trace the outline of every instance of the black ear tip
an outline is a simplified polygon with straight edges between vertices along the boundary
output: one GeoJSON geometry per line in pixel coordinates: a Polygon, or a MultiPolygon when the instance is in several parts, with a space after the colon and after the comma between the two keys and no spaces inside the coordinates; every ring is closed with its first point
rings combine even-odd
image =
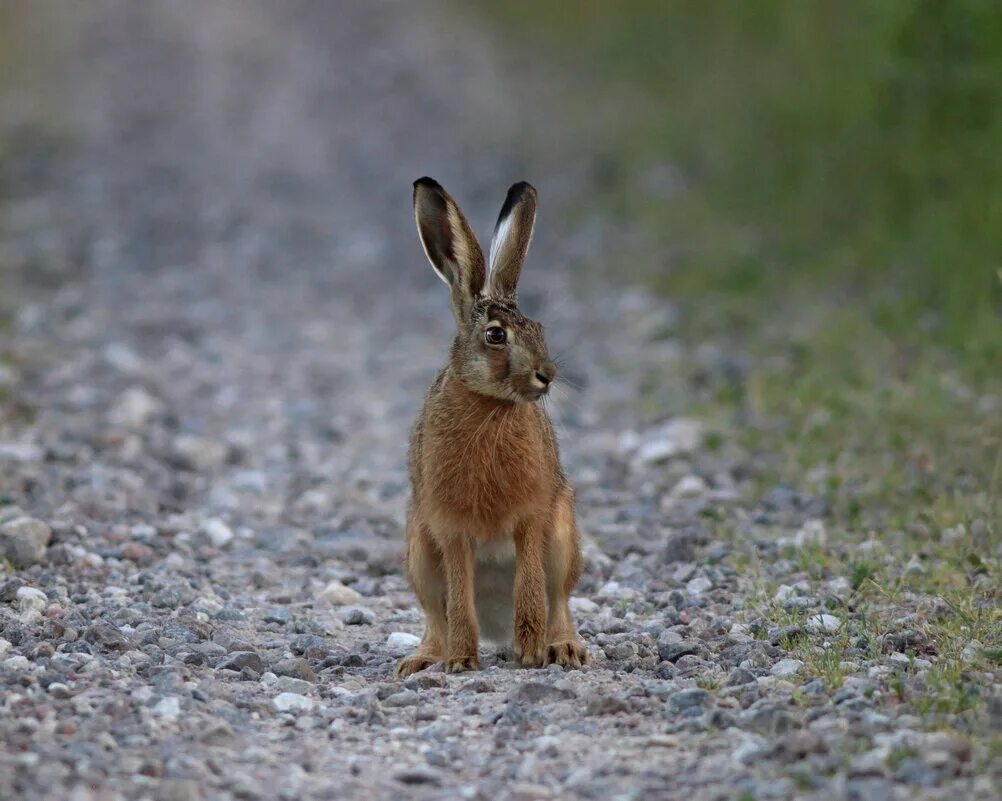
{"type": "Polygon", "coordinates": [[[508,191],[507,195],[498,218],[498,223],[508,217],[516,206],[520,203],[528,200],[535,201],[537,194],[533,186],[523,180],[512,185],[508,191]]]}
{"type": "Polygon", "coordinates": [[[535,189],[532,185],[525,181],[521,181],[512,185],[508,192],[508,198],[515,202],[527,195],[535,196],[537,194],[535,189]]]}
{"type": "Polygon", "coordinates": [[[414,181],[413,185],[415,190],[422,187],[432,189],[442,189],[441,185],[431,177],[425,176],[414,181]]]}

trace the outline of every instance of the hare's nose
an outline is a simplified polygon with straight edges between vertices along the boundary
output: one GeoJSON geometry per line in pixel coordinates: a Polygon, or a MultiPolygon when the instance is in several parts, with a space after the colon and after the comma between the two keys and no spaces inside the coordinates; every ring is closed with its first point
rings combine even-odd
{"type": "Polygon", "coordinates": [[[539,367],[535,374],[536,379],[545,386],[548,386],[554,379],[556,375],[556,365],[548,361],[539,367]]]}

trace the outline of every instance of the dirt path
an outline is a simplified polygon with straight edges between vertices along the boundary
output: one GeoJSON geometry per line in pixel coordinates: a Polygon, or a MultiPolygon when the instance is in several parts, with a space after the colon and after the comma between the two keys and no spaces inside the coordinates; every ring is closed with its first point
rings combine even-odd
{"type": "MultiPolygon", "coordinates": [[[[706,510],[768,519],[791,536],[822,512],[816,500],[778,491],[762,509],[741,501],[741,455],[704,446],[700,425],[683,417],[651,427],[637,403],[641,387],[675,358],[678,345],[655,336],[670,320],[670,308],[641,294],[581,283],[573,263],[594,236],[560,229],[559,198],[570,190],[560,173],[526,175],[512,127],[519,98],[476,30],[433,4],[386,2],[108,2],[96,4],[73,41],[78,65],[66,77],[73,142],[14,184],[2,236],[13,322],[2,340],[8,415],[0,421],[0,530],[27,549],[46,524],[52,536],[38,563],[0,578],[0,796],[6,799],[390,799],[683,798],[912,797],[915,781],[975,793],[962,745],[950,737],[914,731],[873,711],[866,673],[835,702],[788,661],[778,633],[745,627],[744,587],[703,524],[706,510]],[[448,676],[433,670],[398,683],[391,667],[422,621],[399,570],[407,432],[428,381],[444,357],[451,324],[445,294],[421,255],[410,214],[410,182],[426,173],[452,189],[479,231],[488,231],[508,183],[527,177],[541,190],[540,233],[526,269],[524,303],[545,321],[554,351],[568,351],[570,386],[556,404],[568,470],[578,487],[590,563],[575,606],[595,664],[583,672],[526,672],[491,657],[480,675],[448,676]],[[912,758],[915,780],[896,781],[883,766],[894,750],[941,753],[938,768],[912,758]]],[[[801,593],[818,606],[832,588],[801,593]]]]}

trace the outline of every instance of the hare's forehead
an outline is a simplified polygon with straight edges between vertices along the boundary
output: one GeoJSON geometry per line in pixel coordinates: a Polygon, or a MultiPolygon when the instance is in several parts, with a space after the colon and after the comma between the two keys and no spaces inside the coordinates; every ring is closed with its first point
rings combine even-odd
{"type": "Polygon", "coordinates": [[[509,328],[530,332],[536,336],[541,337],[543,333],[543,328],[539,323],[524,316],[518,309],[514,301],[508,299],[482,298],[477,301],[474,311],[474,322],[481,325],[491,321],[496,321],[509,328]]]}

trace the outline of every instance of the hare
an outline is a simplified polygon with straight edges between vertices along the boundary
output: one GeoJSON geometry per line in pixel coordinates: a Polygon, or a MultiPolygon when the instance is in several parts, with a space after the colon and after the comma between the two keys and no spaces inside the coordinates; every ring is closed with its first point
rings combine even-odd
{"type": "Polygon", "coordinates": [[[573,491],[563,473],[551,421],[539,402],[555,380],[557,367],[548,355],[541,324],[522,316],[516,304],[516,288],[534,227],[537,192],[524,181],[509,188],[490,246],[489,273],[480,245],[456,203],[437,181],[424,177],[414,183],[414,209],[420,240],[435,272],[449,286],[456,329],[448,363],[433,382],[412,432],[408,460],[412,491],[406,522],[406,572],[426,616],[426,629],[419,647],[397,665],[397,675],[406,676],[442,661],[448,673],[479,669],[478,646],[481,636],[503,647],[511,646],[523,666],[566,665],[578,667],[587,662],[587,652],[574,627],[567,601],[580,576],[582,562],[575,518],[573,491]]]}

